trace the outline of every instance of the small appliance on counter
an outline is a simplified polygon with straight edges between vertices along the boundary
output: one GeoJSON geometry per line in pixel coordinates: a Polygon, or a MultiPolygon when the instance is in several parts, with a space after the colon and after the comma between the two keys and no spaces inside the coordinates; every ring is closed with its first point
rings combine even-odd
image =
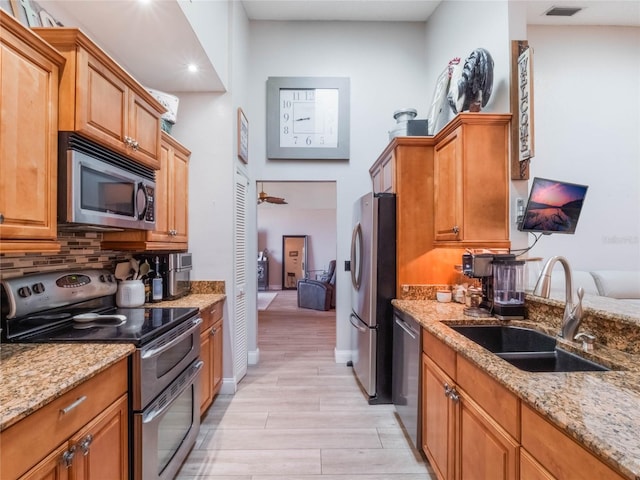
{"type": "Polygon", "coordinates": [[[525,315],[524,301],[525,295],[525,261],[516,259],[515,255],[511,254],[479,253],[465,253],[462,258],[462,264],[463,272],[467,277],[480,278],[482,286],[482,296],[479,302],[474,300],[463,312],[468,315],[478,317],[494,316],[500,319],[523,319],[525,315]]]}
{"type": "MultiPolygon", "coordinates": [[[[137,256],[141,263],[146,261],[151,265],[156,265],[156,258],[158,259],[159,269],[159,273],[162,280],[162,300],[173,300],[187,295],[190,291],[190,273],[192,269],[192,254],[188,252],[175,252],[173,253],[161,252],[137,256]]],[[[157,267],[154,267],[154,272],[149,276],[154,279],[157,267]]]]}

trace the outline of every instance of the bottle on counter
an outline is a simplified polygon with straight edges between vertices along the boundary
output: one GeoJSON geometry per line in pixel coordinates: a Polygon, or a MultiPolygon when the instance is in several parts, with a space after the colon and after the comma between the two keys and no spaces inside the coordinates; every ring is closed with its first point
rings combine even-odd
{"type": "Polygon", "coordinates": [[[162,277],[160,273],[160,261],[158,255],[155,258],[155,274],[152,280],[152,302],[157,302],[162,301],[163,297],[163,281],[162,277]]]}

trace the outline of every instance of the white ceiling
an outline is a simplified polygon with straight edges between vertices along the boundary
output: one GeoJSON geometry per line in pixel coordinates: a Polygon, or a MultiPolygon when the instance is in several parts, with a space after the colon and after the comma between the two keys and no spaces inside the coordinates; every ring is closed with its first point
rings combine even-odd
{"type": "MultiPolygon", "coordinates": [[[[156,0],[147,6],[135,0],[38,0],[39,4],[66,26],[78,26],[145,86],[168,92],[197,91],[223,91],[224,87],[191,26],[182,12],[177,0],[156,0]],[[184,69],[188,60],[201,64],[201,71],[194,75],[188,75],[184,69]]],[[[316,21],[426,21],[441,2],[436,0],[241,0],[250,20],[316,21]]],[[[528,24],[569,25],[615,25],[640,26],[640,0],[577,1],[573,0],[516,0],[526,3],[528,24]],[[586,8],[571,18],[545,17],[544,13],[554,5],[566,7],[578,5],[586,8]]],[[[179,0],[192,2],[199,0],[179,0]]]]}

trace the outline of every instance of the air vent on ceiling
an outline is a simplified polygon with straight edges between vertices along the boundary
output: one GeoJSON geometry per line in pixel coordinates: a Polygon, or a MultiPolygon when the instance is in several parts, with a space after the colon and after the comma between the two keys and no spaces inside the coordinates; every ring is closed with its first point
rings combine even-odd
{"type": "Polygon", "coordinates": [[[555,16],[568,17],[572,16],[583,9],[580,7],[554,7],[545,12],[545,16],[555,16]]]}

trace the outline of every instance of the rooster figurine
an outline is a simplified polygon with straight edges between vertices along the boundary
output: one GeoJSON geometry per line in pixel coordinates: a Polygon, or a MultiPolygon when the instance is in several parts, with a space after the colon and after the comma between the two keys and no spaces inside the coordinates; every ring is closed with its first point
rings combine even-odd
{"type": "Polygon", "coordinates": [[[489,52],[481,47],[473,51],[465,61],[463,66],[459,65],[454,70],[452,74],[449,91],[447,97],[450,106],[454,114],[464,111],[480,111],[480,108],[486,106],[492,92],[493,80],[493,72],[494,62],[489,52]]]}

